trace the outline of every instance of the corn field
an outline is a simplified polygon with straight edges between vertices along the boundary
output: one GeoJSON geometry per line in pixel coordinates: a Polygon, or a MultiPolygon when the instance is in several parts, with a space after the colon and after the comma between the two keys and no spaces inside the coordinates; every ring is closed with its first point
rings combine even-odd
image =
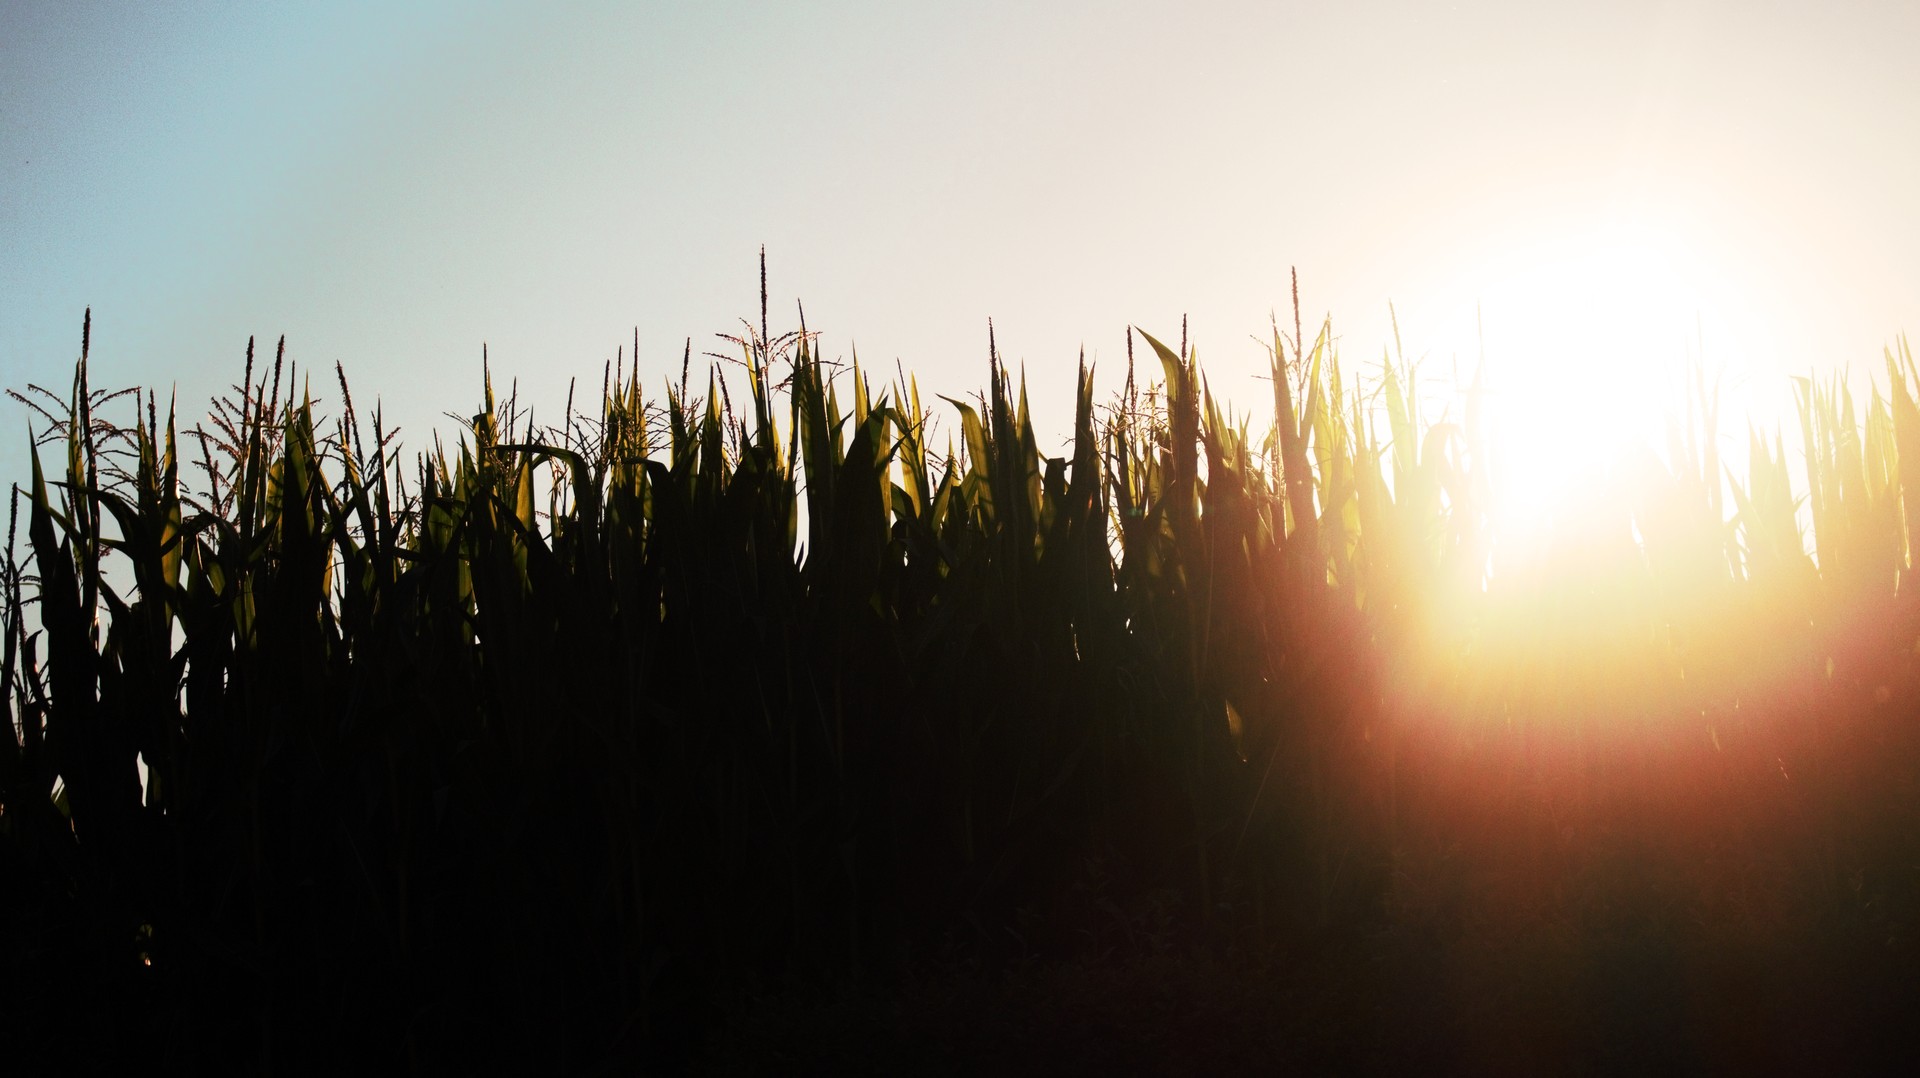
{"type": "Polygon", "coordinates": [[[1,679],[11,737],[0,738],[0,1055],[34,1071],[146,1066],[260,1073],[353,1068],[571,1073],[713,1060],[737,1001],[800,993],[884,995],[923,980],[1175,953],[1286,978],[1340,947],[1493,948],[1488,939],[1657,940],[1672,953],[1796,941],[1904,977],[1920,923],[1920,510],[1920,374],[1903,348],[1860,401],[1843,382],[1798,382],[1799,431],[1752,432],[1745,474],[1725,464],[1708,387],[1678,403],[1671,444],[1584,501],[1545,572],[1499,572],[1473,409],[1433,416],[1409,364],[1343,365],[1328,329],[1272,333],[1269,429],[1224,415],[1192,350],[1137,332],[1107,396],[1081,364],[1069,450],[1043,453],[1022,387],[987,341],[988,388],[976,399],[924,402],[911,378],[888,386],[823,360],[810,334],[769,335],[763,318],[738,338],[739,377],[648,390],[635,369],[606,375],[598,398],[540,429],[485,379],[479,408],[453,445],[411,454],[330,374],[325,408],[285,359],[249,356],[241,383],[190,431],[150,395],[95,391],[82,352],[69,393],[23,392],[38,450],[10,505],[1,679]]]}

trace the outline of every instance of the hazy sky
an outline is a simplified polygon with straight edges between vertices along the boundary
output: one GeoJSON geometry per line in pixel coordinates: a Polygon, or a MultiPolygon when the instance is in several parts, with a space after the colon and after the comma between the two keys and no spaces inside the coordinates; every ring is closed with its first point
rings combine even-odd
{"type": "MultiPolygon", "coordinates": [[[[1622,384],[1646,369],[1611,362],[1626,340],[1664,364],[1698,342],[1738,380],[1784,387],[1783,371],[1877,362],[1883,343],[1920,325],[1920,62],[1920,5],[1669,2],[1292,3],[318,4],[8,3],[0,7],[0,386],[66,385],[86,305],[94,308],[97,383],[178,385],[185,420],[239,372],[246,337],[288,335],[290,354],[317,372],[343,361],[364,404],[378,394],[412,432],[478,398],[480,346],[544,408],[556,412],[570,374],[590,383],[638,325],[643,369],[658,378],[756,308],[755,251],[768,247],[776,325],[789,325],[796,296],[830,353],[917,372],[924,388],[963,393],[983,381],[988,317],[1008,357],[1025,362],[1041,418],[1064,429],[1073,361],[1083,343],[1113,385],[1130,322],[1172,338],[1185,311],[1215,384],[1264,416],[1259,336],[1298,265],[1310,314],[1332,312],[1349,360],[1378,358],[1394,300],[1409,349],[1442,357],[1473,346],[1474,307],[1483,304],[1490,363],[1550,369],[1562,344],[1589,385],[1622,384]]],[[[0,472],[24,475],[20,409],[5,402],[0,472]]]]}

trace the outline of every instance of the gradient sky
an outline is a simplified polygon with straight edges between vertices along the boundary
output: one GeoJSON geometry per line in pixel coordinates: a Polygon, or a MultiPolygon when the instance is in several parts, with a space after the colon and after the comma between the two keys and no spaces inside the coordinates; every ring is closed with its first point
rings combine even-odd
{"type": "MultiPolygon", "coordinates": [[[[1784,391],[1786,371],[1877,365],[1883,344],[1920,324],[1920,62],[1920,4],[1617,2],[1346,3],[270,4],[9,3],[0,7],[0,387],[67,384],[85,306],[94,308],[96,384],[176,386],[189,425],[211,393],[238,378],[246,337],[288,335],[290,355],[317,372],[343,361],[363,405],[378,394],[411,434],[478,399],[480,346],[553,419],[572,375],[590,383],[638,325],[642,366],[657,381],[756,308],[755,251],[768,247],[776,325],[789,325],[797,296],[828,353],[917,372],[924,390],[964,393],[984,381],[987,318],[1009,358],[1025,361],[1039,417],[1064,434],[1074,358],[1083,343],[1113,386],[1129,322],[1173,338],[1184,311],[1214,384],[1266,419],[1261,336],[1297,264],[1309,313],[1332,312],[1349,360],[1378,358],[1395,301],[1409,352],[1471,359],[1475,304],[1483,305],[1489,362],[1515,372],[1561,364],[1586,384],[1623,386],[1649,369],[1617,359],[1624,339],[1659,366],[1700,350],[1737,384],[1784,391]],[[1621,228],[1658,249],[1663,272],[1598,290],[1566,268],[1621,228]],[[1620,312],[1683,291],[1694,330],[1620,312]]],[[[21,410],[6,401],[0,475],[24,476],[21,410]]]]}

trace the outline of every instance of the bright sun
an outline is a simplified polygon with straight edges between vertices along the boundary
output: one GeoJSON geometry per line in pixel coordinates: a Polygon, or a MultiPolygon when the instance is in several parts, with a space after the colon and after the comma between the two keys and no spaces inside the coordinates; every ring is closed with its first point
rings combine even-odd
{"type": "Polygon", "coordinates": [[[1711,378],[1752,343],[1742,338],[1766,321],[1742,299],[1731,275],[1707,263],[1679,233],[1637,223],[1615,223],[1520,244],[1482,273],[1479,309],[1485,353],[1483,429],[1487,435],[1497,559],[1528,556],[1562,525],[1577,525],[1593,507],[1595,494],[1652,453],[1665,456],[1668,417],[1685,404],[1683,386],[1693,363],[1702,363],[1711,378]]]}

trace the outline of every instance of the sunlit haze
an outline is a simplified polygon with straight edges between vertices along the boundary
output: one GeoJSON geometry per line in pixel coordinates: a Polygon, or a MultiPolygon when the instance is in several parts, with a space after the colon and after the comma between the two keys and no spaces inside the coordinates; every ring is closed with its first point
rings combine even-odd
{"type": "MultiPolygon", "coordinates": [[[[1045,433],[1063,437],[1074,361],[1083,345],[1113,388],[1129,323],[1173,340],[1184,313],[1214,389],[1263,417],[1263,338],[1273,313],[1289,322],[1288,267],[1299,267],[1308,322],[1330,313],[1347,362],[1372,362],[1392,345],[1391,302],[1407,353],[1442,380],[1484,371],[1504,517],[1535,518],[1580,472],[1604,467],[1622,438],[1658,438],[1689,361],[1723,384],[1723,435],[1744,445],[1746,415],[1778,421],[1790,372],[1877,371],[1882,345],[1920,323],[1920,219],[1907,205],[1920,184],[1920,74],[1906,50],[1920,35],[1920,8],[1905,4],[1620,3],[1586,8],[1516,3],[594,5],[8,5],[0,35],[0,383],[64,385],[77,349],[82,308],[94,308],[97,382],[177,384],[184,419],[238,375],[246,337],[286,338],[305,371],[345,370],[419,441],[445,410],[477,397],[481,347],[537,408],[557,412],[570,376],[592,382],[638,327],[641,369],[664,378],[691,337],[697,355],[757,307],[756,252],[766,245],[776,324],[801,302],[827,353],[913,371],[927,388],[963,394],[983,382],[988,318],[1010,360],[1023,364],[1045,433]]],[[[0,466],[21,475],[25,436],[0,438],[0,466]]]]}

